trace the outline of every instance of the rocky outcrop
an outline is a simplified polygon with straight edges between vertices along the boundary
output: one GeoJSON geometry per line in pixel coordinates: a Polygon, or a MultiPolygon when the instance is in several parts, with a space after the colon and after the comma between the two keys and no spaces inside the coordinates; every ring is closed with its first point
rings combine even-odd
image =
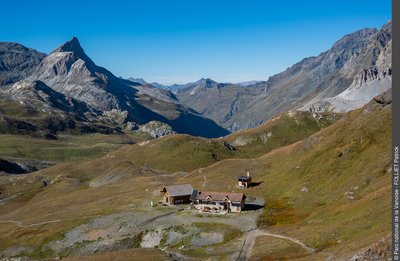
{"type": "Polygon", "coordinates": [[[392,103],[392,89],[391,89],[387,91],[375,97],[374,97],[373,101],[384,106],[388,105],[392,103]]]}
{"type": "Polygon", "coordinates": [[[16,161],[1,159],[0,157],[0,173],[11,174],[24,174],[34,172],[48,167],[55,164],[54,162],[41,161],[35,160],[20,160],[16,161]]]}
{"type": "Polygon", "coordinates": [[[23,167],[16,163],[0,159],[0,173],[3,172],[13,174],[22,174],[27,173],[27,170],[23,168],[23,167]]]}
{"type": "Polygon", "coordinates": [[[176,132],[168,125],[164,123],[156,121],[151,121],[139,127],[139,131],[141,131],[149,134],[152,138],[156,138],[163,137],[163,136],[176,134],[176,132]]]}
{"type": "Polygon", "coordinates": [[[382,238],[377,242],[366,248],[352,255],[345,259],[352,261],[357,261],[378,260],[391,260],[392,253],[391,248],[391,239],[390,235],[387,236],[382,238]]]}

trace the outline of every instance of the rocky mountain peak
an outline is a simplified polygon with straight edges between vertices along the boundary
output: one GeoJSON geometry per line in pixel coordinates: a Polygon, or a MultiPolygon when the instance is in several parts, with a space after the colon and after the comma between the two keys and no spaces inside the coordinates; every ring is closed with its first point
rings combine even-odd
{"type": "Polygon", "coordinates": [[[210,88],[214,87],[218,85],[218,83],[213,80],[209,78],[202,78],[196,82],[195,85],[200,86],[202,86],[206,88],[210,88]]]}
{"type": "Polygon", "coordinates": [[[94,64],[92,60],[87,56],[84,50],[81,46],[79,41],[77,37],[73,37],[72,39],[66,42],[57,48],[53,51],[52,51],[50,55],[52,54],[63,53],[69,52],[74,54],[76,60],[79,59],[91,64],[94,64]]]}
{"type": "Polygon", "coordinates": [[[66,42],[52,52],[78,52],[83,51],[83,50],[77,37],[73,37],[72,39],[66,42]]]}

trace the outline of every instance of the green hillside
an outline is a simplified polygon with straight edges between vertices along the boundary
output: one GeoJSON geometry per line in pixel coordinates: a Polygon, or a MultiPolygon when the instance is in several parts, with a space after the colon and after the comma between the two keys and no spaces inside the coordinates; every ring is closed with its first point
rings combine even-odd
{"type": "Polygon", "coordinates": [[[230,190],[235,187],[237,177],[248,170],[259,185],[246,191],[249,196],[263,195],[266,205],[263,213],[259,216],[258,225],[299,239],[321,252],[349,253],[367,246],[390,233],[391,197],[391,158],[390,154],[391,142],[391,106],[372,111],[368,109],[351,112],[331,126],[297,143],[277,149],[257,159],[228,160],[217,163],[199,171],[195,171],[181,181],[194,183],[196,187],[204,186],[204,190],[230,190]],[[204,184],[204,176],[208,182],[204,184]]]}
{"type": "MultiPolygon", "coordinates": [[[[273,132],[266,144],[260,139],[230,150],[223,141],[233,143],[237,136],[231,135],[223,139],[211,140],[181,135],[170,136],[150,141],[141,141],[133,145],[128,145],[90,161],[63,163],[29,175],[0,175],[0,237],[1,241],[0,254],[11,253],[16,256],[28,256],[36,258],[72,255],[64,249],[72,249],[78,255],[90,256],[94,253],[91,247],[96,246],[100,252],[121,251],[135,247],[156,229],[161,229],[162,233],[175,233],[192,229],[191,223],[200,222],[209,224],[189,233],[212,233],[211,227],[221,227],[221,223],[227,224],[226,233],[232,236],[218,244],[193,248],[186,239],[170,245],[169,251],[191,257],[217,256],[221,259],[234,258],[252,224],[273,233],[295,238],[315,249],[316,253],[311,256],[288,241],[273,239],[274,251],[270,254],[263,245],[269,237],[261,236],[256,239],[253,249],[253,257],[273,258],[284,254],[286,248],[298,251],[290,258],[323,259],[328,256],[345,257],[379,240],[390,233],[390,188],[391,105],[384,107],[373,104],[364,109],[349,113],[331,125],[319,131],[323,126],[320,121],[301,116],[283,116],[259,128],[237,134],[257,137],[273,132]],[[157,203],[160,198],[160,188],[166,184],[191,183],[194,188],[218,191],[243,191],[250,198],[265,199],[265,209],[218,217],[206,217],[185,211],[174,213],[174,209],[158,205],[151,209],[150,201],[157,203]],[[250,172],[257,186],[244,191],[236,187],[237,176],[250,172]],[[300,131],[291,145],[281,146],[277,140],[272,143],[272,136],[291,135],[300,131]],[[261,157],[251,157],[245,153],[253,147],[257,154],[266,151],[261,157]],[[170,215],[157,224],[156,219],[165,215],[170,215]],[[242,220],[249,220],[243,228],[242,220]],[[315,133],[303,139],[309,133],[315,133]]],[[[281,138],[282,145],[291,142],[291,138],[281,138]]],[[[91,144],[99,138],[94,137],[85,142],[91,144]]],[[[85,145],[84,140],[75,141],[85,145]]]]}

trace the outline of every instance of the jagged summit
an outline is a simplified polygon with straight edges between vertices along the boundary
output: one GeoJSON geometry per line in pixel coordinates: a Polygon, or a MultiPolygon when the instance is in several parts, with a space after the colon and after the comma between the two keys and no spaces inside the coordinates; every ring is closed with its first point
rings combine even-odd
{"type": "Polygon", "coordinates": [[[83,50],[77,37],[73,37],[72,39],[66,42],[59,47],[54,50],[53,52],[72,52],[83,51],[83,50]]]}
{"type": "Polygon", "coordinates": [[[76,57],[77,58],[89,63],[94,64],[92,60],[87,56],[84,50],[81,46],[79,41],[77,37],[73,37],[72,39],[66,42],[51,52],[50,55],[53,54],[63,52],[69,52],[73,53],[76,57]]]}
{"type": "Polygon", "coordinates": [[[218,83],[213,80],[209,78],[202,78],[195,83],[196,84],[204,84],[206,86],[210,86],[214,84],[216,84],[218,83]]]}

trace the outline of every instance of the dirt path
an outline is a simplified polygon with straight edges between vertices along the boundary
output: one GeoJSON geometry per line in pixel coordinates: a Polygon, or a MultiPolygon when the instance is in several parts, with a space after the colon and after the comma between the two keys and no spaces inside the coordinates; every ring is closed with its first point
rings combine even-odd
{"type": "Polygon", "coordinates": [[[312,254],[316,252],[316,250],[308,246],[304,243],[297,239],[293,238],[278,234],[273,234],[266,231],[264,231],[258,230],[256,236],[260,236],[260,235],[273,237],[283,239],[288,240],[300,246],[310,254],[312,254]]]}
{"type": "Polygon", "coordinates": [[[297,239],[282,235],[269,233],[268,231],[264,231],[259,229],[252,229],[244,234],[243,237],[245,237],[240,249],[239,249],[237,257],[233,259],[238,261],[245,260],[249,260],[255,243],[256,238],[259,236],[268,236],[286,240],[288,240],[300,246],[310,254],[314,254],[316,250],[308,246],[304,243],[297,239]]]}
{"type": "Polygon", "coordinates": [[[251,249],[253,248],[255,240],[257,236],[256,235],[258,229],[254,229],[247,232],[243,235],[245,238],[242,244],[241,243],[241,247],[239,250],[237,257],[233,259],[238,261],[241,260],[248,260],[249,256],[250,258],[251,249]]]}

